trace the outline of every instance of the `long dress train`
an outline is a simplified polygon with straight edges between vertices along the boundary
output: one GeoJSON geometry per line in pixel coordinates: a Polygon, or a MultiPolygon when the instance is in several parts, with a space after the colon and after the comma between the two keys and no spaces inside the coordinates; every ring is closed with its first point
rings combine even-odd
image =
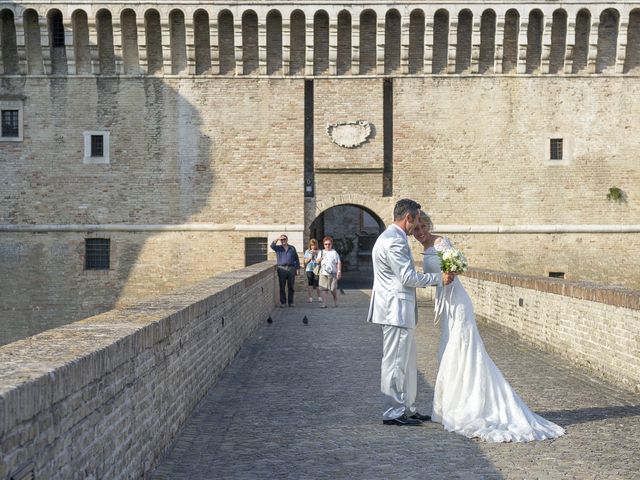
{"type": "MultiPolygon", "coordinates": [[[[564,429],[532,412],[525,403],[514,391],[487,353],[477,328],[472,302],[460,280],[456,278],[450,285],[438,288],[436,304],[436,316],[441,325],[441,338],[438,356],[439,366],[435,387],[432,417],[433,421],[442,423],[446,430],[458,433],[470,438],[478,437],[488,442],[521,442],[556,438],[564,434],[564,429]]],[[[452,247],[447,238],[437,239],[436,247],[431,247],[424,252],[424,270],[431,273],[440,271],[440,260],[436,251],[452,247]]]]}

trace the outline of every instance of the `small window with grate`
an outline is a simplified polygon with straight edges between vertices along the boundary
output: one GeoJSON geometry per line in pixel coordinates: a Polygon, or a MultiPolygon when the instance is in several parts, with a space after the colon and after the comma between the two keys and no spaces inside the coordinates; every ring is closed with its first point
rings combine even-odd
{"type": "Polygon", "coordinates": [[[84,139],[84,156],[83,163],[88,164],[110,164],[109,142],[110,140],[110,135],[108,131],[83,131],[84,139]]]}
{"type": "Polygon", "coordinates": [[[245,266],[248,266],[268,260],[267,259],[267,238],[261,237],[257,237],[253,238],[245,238],[245,266]]]}
{"type": "Polygon", "coordinates": [[[9,138],[12,137],[19,137],[20,130],[19,125],[19,110],[1,110],[1,136],[9,138]]]}
{"type": "Polygon", "coordinates": [[[550,138],[550,160],[563,160],[563,139],[559,138],[550,138]]]}
{"type": "Polygon", "coordinates": [[[98,238],[87,238],[85,241],[85,270],[108,270],[110,267],[110,239],[98,238]]]}
{"type": "Polygon", "coordinates": [[[13,142],[21,142],[23,139],[23,105],[21,100],[4,100],[0,99],[0,141],[13,142]]]}
{"type": "Polygon", "coordinates": [[[104,157],[104,135],[91,135],[91,157],[104,157]]]}
{"type": "Polygon", "coordinates": [[[549,271],[548,276],[551,278],[559,278],[564,279],[565,277],[565,272],[555,271],[549,271]]]}

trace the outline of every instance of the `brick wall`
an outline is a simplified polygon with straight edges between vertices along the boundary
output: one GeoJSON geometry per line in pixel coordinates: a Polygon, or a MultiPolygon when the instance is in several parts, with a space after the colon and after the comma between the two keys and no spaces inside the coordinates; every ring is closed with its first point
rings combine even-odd
{"type": "Polygon", "coordinates": [[[264,263],[212,278],[194,286],[126,308],[113,310],[0,348],[0,364],[5,366],[0,382],[0,477],[5,478],[22,466],[32,461],[34,478],[58,479],[79,478],[138,478],[152,467],[190,413],[259,323],[265,321],[274,304],[274,274],[272,265],[264,263]]]}
{"type": "MultiPolygon", "coordinates": [[[[383,88],[381,79],[352,79],[322,79],[314,80],[314,165],[316,169],[381,169],[383,164],[383,88]],[[357,148],[345,148],[333,143],[327,133],[327,125],[342,121],[353,121],[355,120],[367,120],[372,126],[372,133],[367,141],[357,148]]],[[[336,184],[325,191],[323,175],[316,176],[321,192],[316,192],[319,197],[329,194],[343,185],[347,186],[348,190],[380,196],[382,191],[382,179],[377,175],[373,182],[380,182],[374,190],[368,189],[369,179],[363,179],[360,185],[358,178],[367,175],[357,175],[351,180],[340,172],[340,177],[333,174],[327,180],[336,184]]]]}
{"type": "MultiPolygon", "coordinates": [[[[383,78],[315,78],[314,137],[315,197],[303,201],[304,129],[304,81],[300,79],[203,77],[57,78],[4,78],[3,93],[24,99],[25,141],[3,143],[0,154],[4,174],[0,180],[0,222],[5,225],[106,224],[160,224],[207,223],[222,227],[218,232],[118,233],[111,236],[121,260],[116,271],[90,278],[80,269],[83,233],[2,233],[0,240],[0,297],[3,315],[25,315],[13,323],[30,333],[46,317],[55,317],[54,323],[91,314],[243,265],[243,236],[276,235],[263,225],[294,225],[302,240],[303,233],[324,210],[338,204],[363,205],[388,224],[396,198],[416,197],[432,215],[436,225],[635,224],[640,216],[638,193],[637,143],[632,133],[640,112],[636,101],[638,83],[631,77],[393,78],[393,197],[382,197],[383,135],[383,78]],[[327,123],[363,119],[373,124],[372,136],[359,148],[345,149],[331,142],[325,131],[327,123]],[[109,130],[111,145],[111,165],[83,165],[83,130],[109,130]],[[574,144],[572,159],[564,165],[550,165],[545,160],[547,135],[557,133],[574,144]],[[606,201],[607,189],[615,185],[626,191],[627,203],[606,201]],[[233,227],[238,224],[256,229],[241,234],[233,227]],[[66,303],[72,311],[52,312],[66,303]]],[[[569,278],[640,288],[640,238],[637,233],[623,234],[451,234],[455,242],[468,253],[472,266],[540,275],[563,270],[569,278]],[[604,248],[611,245],[625,248],[627,268],[613,268],[604,248]]]]}
{"type": "Polygon", "coordinates": [[[631,390],[640,392],[640,292],[617,288],[545,278],[482,270],[473,270],[463,277],[464,284],[473,301],[476,315],[510,330],[525,340],[545,350],[555,352],[605,378],[631,390]]]}
{"type": "Polygon", "coordinates": [[[270,238],[267,231],[249,231],[243,232],[228,231],[212,232],[99,232],[3,233],[0,237],[0,257],[2,264],[0,271],[1,298],[0,309],[0,345],[118,307],[200,282],[214,275],[240,268],[245,264],[244,242],[246,237],[270,238]],[[108,270],[84,270],[85,238],[109,238],[111,263],[108,270]]]}
{"type": "MultiPolygon", "coordinates": [[[[640,113],[637,103],[623,100],[636,86],[615,79],[567,78],[494,79],[483,78],[450,80],[442,78],[414,79],[394,79],[394,197],[415,197],[432,216],[437,229],[442,225],[476,225],[635,224],[640,215],[637,199],[640,175],[637,165],[637,146],[633,136],[628,134],[640,113]],[[557,135],[573,145],[572,159],[564,164],[553,164],[546,160],[549,135],[557,135]],[[608,189],[615,184],[629,194],[628,202],[618,203],[606,200],[608,189]]],[[[469,254],[471,266],[545,276],[548,271],[564,271],[569,279],[582,279],[602,284],[620,284],[639,289],[640,239],[637,234],[448,234],[469,254]],[[625,249],[625,268],[611,268],[610,247],[625,249]]]]}
{"type": "Polygon", "coordinates": [[[0,152],[3,173],[0,183],[0,224],[157,225],[170,229],[173,225],[204,223],[220,226],[220,232],[95,232],[1,233],[0,240],[0,311],[4,319],[0,328],[0,340],[4,342],[77,320],[147,296],[165,292],[244,265],[244,237],[276,235],[261,225],[303,224],[304,207],[302,182],[304,85],[302,81],[269,79],[238,84],[230,79],[188,81],[157,78],[115,79],[69,77],[65,79],[6,80],[3,93],[24,97],[24,142],[3,143],[0,152]],[[83,271],[84,237],[111,238],[113,267],[107,272],[83,271]],[[87,130],[110,131],[110,165],[83,165],[83,132],[87,130]],[[256,225],[255,230],[235,231],[237,225],[256,225]]]}

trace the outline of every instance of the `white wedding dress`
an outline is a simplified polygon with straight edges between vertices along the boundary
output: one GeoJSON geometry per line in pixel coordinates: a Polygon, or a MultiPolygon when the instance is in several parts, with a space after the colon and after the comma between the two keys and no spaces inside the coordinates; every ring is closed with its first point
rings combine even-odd
{"type": "MultiPolygon", "coordinates": [[[[439,366],[435,387],[432,417],[433,421],[442,423],[446,430],[458,433],[470,438],[478,437],[489,442],[522,442],[555,438],[564,434],[564,429],[532,412],[524,402],[514,391],[487,353],[477,328],[472,302],[458,277],[449,285],[438,288],[436,300],[436,316],[441,326],[441,340],[438,354],[439,366]]],[[[451,248],[451,244],[447,238],[438,238],[435,247],[428,248],[424,253],[424,270],[431,273],[440,271],[440,260],[436,251],[451,248]]]]}

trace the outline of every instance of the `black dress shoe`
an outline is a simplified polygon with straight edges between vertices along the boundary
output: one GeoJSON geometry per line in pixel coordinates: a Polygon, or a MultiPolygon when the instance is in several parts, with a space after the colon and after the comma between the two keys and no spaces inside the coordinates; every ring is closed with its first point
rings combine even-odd
{"type": "Polygon", "coordinates": [[[409,418],[406,414],[401,415],[403,416],[393,419],[383,420],[383,424],[386,425],[411,426],[418,426],[422,425],[422,421],[413,418],[409,418]]]}
{"type": "Polygon", "coordinates": [[[409,417],[409,418],[414,419],[421,420],[419,421],[426,422],[431,421],[431,416],[427,415],[423,415],[418,412],[415,412],[414,414],[409,417]]]}

